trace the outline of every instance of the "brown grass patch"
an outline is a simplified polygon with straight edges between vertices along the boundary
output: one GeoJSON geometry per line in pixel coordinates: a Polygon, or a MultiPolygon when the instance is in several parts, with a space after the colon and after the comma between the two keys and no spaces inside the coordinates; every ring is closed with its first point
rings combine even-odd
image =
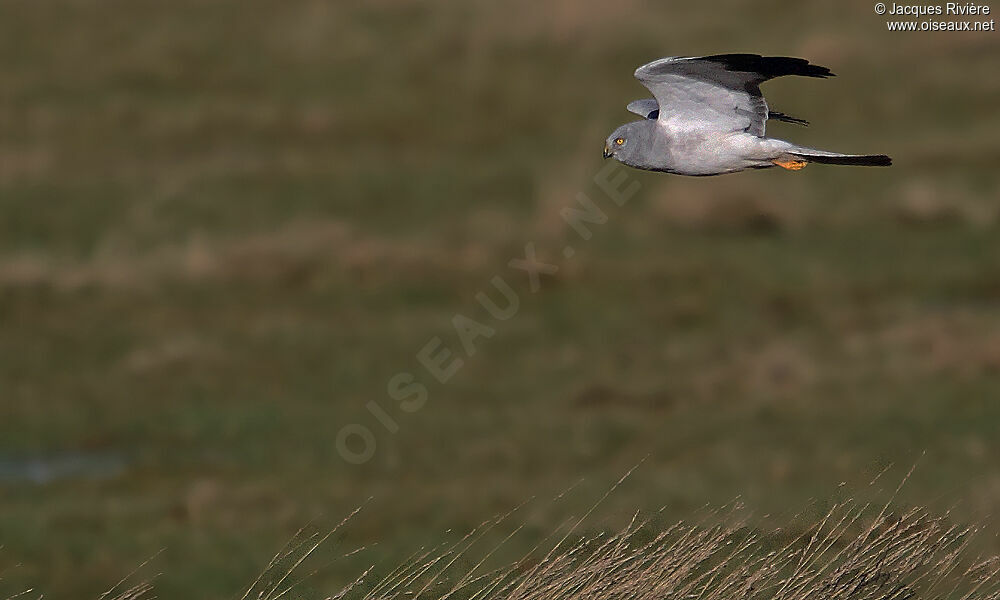
{"type": "Polygon", "coordinates": [[[201,283],[242,281],[262,283],[292,283],[305,280],[320,272],[339,272],[359,279],[380,273],[384,276],[465,272],[481,268],[493,254],[476,240],[454,250],[445,245],[365,234],[341,222],[293,222],[277,230],[228,240],[209,240],[194,238],[182,245],[163,247],[143,255],[133,256],[118,252],[83,261],[60,260],[46,255],[25,255],[0,257],[0,288],[44,287],[62,291],[71,291],[83,288],[135,289],[152,288],[168,283],[201,283]]]}
{"type": "Polygon", "coordinates": [[[804,224],[806,215],[801,205],[786,202],[747,181],[724,177],[707,183],[702,180],[683,180],[675,178],[650,195],[650,211],[656,220],[681,229],[700,230],[740,231],[765,233],[797,229],[804,224]]]}

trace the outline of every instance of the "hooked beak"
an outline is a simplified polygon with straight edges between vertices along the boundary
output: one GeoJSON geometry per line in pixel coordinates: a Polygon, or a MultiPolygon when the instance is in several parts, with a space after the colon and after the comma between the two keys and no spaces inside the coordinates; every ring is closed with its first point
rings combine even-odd
{"type": "Polygon", "coordinates": [[[603,155],[604,159],[606,159],[610,158],[613,154],[613,153],[606,143],[604,148],[603,155]]]}

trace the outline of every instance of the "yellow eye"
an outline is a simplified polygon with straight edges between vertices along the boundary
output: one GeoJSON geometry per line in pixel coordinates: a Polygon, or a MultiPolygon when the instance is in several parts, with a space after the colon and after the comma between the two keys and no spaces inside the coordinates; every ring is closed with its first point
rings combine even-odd
{"type": "Polygon", "coordinates": [[[624,138],[623,138],[620,137],[615,140],[615,144],[618,146],[622,146],[623,145],[625,141],[624,138]]]}

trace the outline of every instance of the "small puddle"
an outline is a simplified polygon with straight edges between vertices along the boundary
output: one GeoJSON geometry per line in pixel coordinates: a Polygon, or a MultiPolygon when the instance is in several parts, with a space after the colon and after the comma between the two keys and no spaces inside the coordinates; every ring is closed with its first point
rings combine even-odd
{"type": "Polygon", "coordinates": [[[66,453],[57,455],[24,457],[9,457],[0,456],[0,484],[21,483],[30,483],[42,485],[71,479],[102,480],[109,479],[119,476],[125,471],[126,461],[120,456],[109,454],[66,453]]]}

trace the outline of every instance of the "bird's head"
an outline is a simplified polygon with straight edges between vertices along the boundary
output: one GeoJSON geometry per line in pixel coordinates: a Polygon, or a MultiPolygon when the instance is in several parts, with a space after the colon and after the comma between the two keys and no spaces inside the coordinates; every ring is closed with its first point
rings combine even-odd
{"type": "Polygon", "coordinates": [[[605,159],[613,157],[622,162],[627,162],[627,159],[633,157],[638,150],[642,139],[645,137],[645,122],[633,122],[621,126],[617,129],[607,138],[604,149],[603,155],[605,159]]]}

